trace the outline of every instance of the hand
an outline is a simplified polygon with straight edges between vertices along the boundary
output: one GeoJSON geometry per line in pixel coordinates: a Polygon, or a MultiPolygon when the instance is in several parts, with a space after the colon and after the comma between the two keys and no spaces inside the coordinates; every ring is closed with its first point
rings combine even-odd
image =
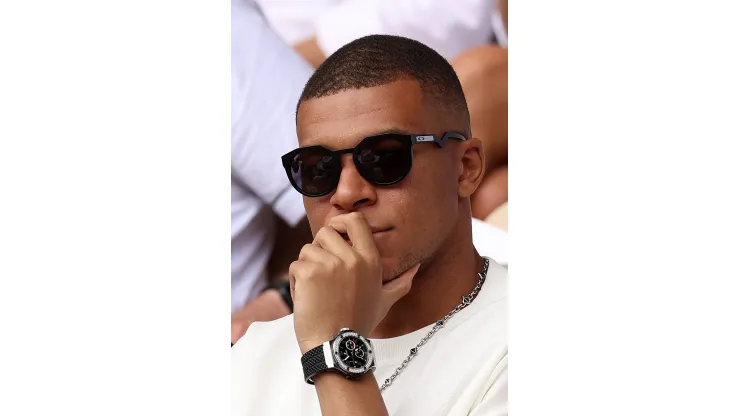
{"type": "Polygon", "coordinates": [[[246,332],[250,325],[254,322],[270,321],[281,318],[290,314],[290,310],[280,294],[277,290],[271,289],[264,292],[258,297],[247,303],[244,308],[232,315],[231,328],[231,343],[236,343],[246,332]]]}
{"type": "Polygon", "coordinates": [[[294,323],[297,340],[303,353],[329,340],[341,328],[349,328],[364,336],[368,335],[386,315],[391,306],[408,292],[419,265],[410,268],[395,279],[383,284],[378,251],[368,225],[361,213],[351,213],[337,216],[331,219],[328,225],[318,231],[312,244],[304,246],[297,261],[292,263],[289,270],[294,306],[294,323]],[[339,233],[346,233],[352,243],[347,242],[339,233]]]}

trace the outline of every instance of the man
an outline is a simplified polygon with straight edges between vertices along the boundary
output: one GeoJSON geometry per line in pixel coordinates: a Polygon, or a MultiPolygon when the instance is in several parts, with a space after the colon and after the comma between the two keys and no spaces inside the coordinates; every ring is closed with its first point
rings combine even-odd
{"type": "MultiPolygon", "coordinates": [[[[281,166],[276,162],[280,156],[297,145],[292,118],[296,102],[313,69],[306,65],[290,47],[280,40],[266,22],[257,5],[251,0],[233,0],[232,5],[232,314],[231,343],[236,342],[254,321],[268,321],[289,315],[292,301],[283,280],[287,280],[288,265],[296,258],[302,245],[309,242],[311,238],[300,195],[293,192],[281,166]],[[264,138],[270,136],[270,140],[264,143],[264,138]]],[[[506,262],[506,236],[502,231],[476,220],[473,225],[475,238],[479,247],[488,247],[488,254],[500,262],[506,262]]]]}
{"type": "Polygon", "coordinates": [[[480,139],[471,137],[469,116],[462,88],[451,66],[442,56],[419,42],[400,37],[375,35],[353,41],[328,58],[307,83],[299,101],[296,119],[300,147],[281,158],[292,184],[302,195],[314,239],[289,267],[295,314],[273,322],[254,324],[232,349],[232,415],[433,415],[460,416],[502,415],[507,413],[507,368],[506,313],[507,271],[491,260],[480,256],[473,244],[470,198],[483,178],[485,162],[480,139]]]}
{"type": "Polygon", "coordinates": [[[304,242],[310,242],[311,236],[299,195],[294,193],[281,168],[275,161],[283,154],[297,145],[296,135],[292,120],[295,103],[313,70],[271,30],[253,0],[232,0],[231,74],[232,78],[231,224],[232,344],[244,333],[252,322],[277,319],[290,313],[289,290],[280,280],[287,280],[287,268],[304,242]]]}

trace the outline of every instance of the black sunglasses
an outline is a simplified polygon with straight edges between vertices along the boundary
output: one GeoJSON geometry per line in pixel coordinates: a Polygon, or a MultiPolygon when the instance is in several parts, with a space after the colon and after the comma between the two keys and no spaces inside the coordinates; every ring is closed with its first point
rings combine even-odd
{"type": "Polygon", "coordinates": [[[282,156],[282,161],[290,182],[297,191],[308,197],[318,197],[326,195],[334,191],[338,185],[342,169],[341,154],[352,153],[354,165],[363,178],[374,185],[390,185],[398,183],[408,175],[412,166],[412,145],[422,143],[434,143],[441,149],[449,139],[466,140],[464,135],[448,131],[440,138],[432,134],[415,135],[399,134],[382,134],[364,138],[356,147],[339,150],[332,150],[322,146],[313,146],[298,148],[282,156]]]}

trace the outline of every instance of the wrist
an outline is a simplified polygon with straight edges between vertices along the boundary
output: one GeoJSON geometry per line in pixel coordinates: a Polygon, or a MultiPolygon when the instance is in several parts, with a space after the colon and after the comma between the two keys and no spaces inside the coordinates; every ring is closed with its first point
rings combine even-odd
{"type": "Polygon", "coordinates": [[[326,342],[332,342],[338,333],[339,333],[340,329],[338,326],[335,330],[329,331],[322,330],[313,332],[310,336],[300,337],[297,341],[302,354],[304,354],[312,349],[322,345],[326,342]]]}
{"type": "Polygon", "coordinates": [[[315,338],[317,339],[303,340],[298,342],[300,351],[302,355],[315,348],[319,346],[323,345],[323,343],[332,340],[332,336],[330,335],[323,339],[315,338]]]}

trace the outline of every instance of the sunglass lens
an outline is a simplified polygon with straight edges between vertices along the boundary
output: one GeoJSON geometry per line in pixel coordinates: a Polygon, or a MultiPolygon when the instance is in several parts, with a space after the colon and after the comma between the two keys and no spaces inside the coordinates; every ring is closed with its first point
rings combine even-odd
{"type": "Polygon", "coordinates": [[[311,196],[320,196],[331,192],[337,185],[341,169],[341,161],[327,149],[317,147],[313,148],[306,148],[295,154],[290,164],[289,173],[296,187],[304,193],[311,196]]]}
{"type": "Polygon", "coordinates": [[[392,135],[374,137],[366,139],[359,145],[354,154],[355,163],[359,172],[366,180],[379,185],[393,184],[403,179],[409,172],[411,168],[411,144],[407,137],[392,135]]]}

